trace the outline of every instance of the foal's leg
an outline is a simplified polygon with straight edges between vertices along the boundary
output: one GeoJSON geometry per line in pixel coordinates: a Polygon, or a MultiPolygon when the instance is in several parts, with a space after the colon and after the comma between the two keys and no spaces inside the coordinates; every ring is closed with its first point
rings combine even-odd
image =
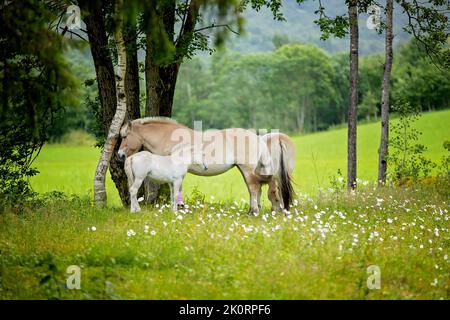
{"type": "Polygon", "coordinates": [[[258,196],[261,192],[261,184],[258,179],[253,173],[254,169],[249,166],[243,165],[237,165],[243,176],[247,186],[250,196],[250,207],[249,214],[255,215],[259,214],[259,205],[258,196]]]}
{"type": "Polygon", "coordinates": [[[182,187],[181,185],[179,190],[176,190],[176,199],[177,205],[182,206],[184,205],[183,198],[182,187]]]}
{"type": "Polygon", "coordinates": [[[141,185],[144,179],[137,177],[135,177],[135,179],[131,186],[129,188],[131,204],[131,212],[138,212],[141,210],[137,199],[137,195],[139,188],[141,185]]]}
{"type": "Polygon", "coordinates": [[[182,183],[182,179],[181,179],[174,181],[173,186],[173,207],[175,212],[177,211],[178,207],[178,203],[176,198],[175,197],[179,195],[181,192],[182,183]]]}
{"type": "Polygon", "coordinates": [[[169,183],[170,193],[170,200],[172,207],[175,213],[177,210],[177,208],[175,198],[175,192],[173,183],[169,183]]]}

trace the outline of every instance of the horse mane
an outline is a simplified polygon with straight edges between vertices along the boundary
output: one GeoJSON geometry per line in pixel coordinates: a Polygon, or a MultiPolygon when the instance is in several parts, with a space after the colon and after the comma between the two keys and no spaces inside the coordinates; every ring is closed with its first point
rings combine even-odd
{"type": "Polygon", "coordinates": [[[153,122],[162,122],[167,123],[178,124],[178,122],[172,118],[160,116],[155,116],[151,117],[148,117],[136,119],[132,121],[133,124],[138,123],[136,124],[141,124],[141,125],[153,122]]]}
{"type": "Polygon", "coordinates": [[[177,121],[171,118],[166,117],[162,116],[154,116],[152,117],[139,118],[128,122],[128,121],[123,124],[120,130],[120,135],[122,138],[125,137],[129,129],[131,129],[133,124],[146,125],[144,124],[155,123],[176,124],[180,125],[177,121]]]}

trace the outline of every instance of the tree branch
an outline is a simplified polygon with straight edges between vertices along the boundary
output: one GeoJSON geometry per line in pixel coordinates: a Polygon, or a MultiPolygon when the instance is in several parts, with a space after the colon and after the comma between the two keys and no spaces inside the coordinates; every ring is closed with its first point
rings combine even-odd
{"type": "Polygon", "coordinates": [[[86,42],[90,42],[88,40],[84,38],[80,35],[79,34],[68,29],[67,25],[66,27],[62,28],[62,27],[59,28],[63,30],[61,34],[63,36],[68,32],[69,34],[77,36],[77,37],[86,42]]]}
{"type": "Polygon", "coordinates": [[[224,27],[226,28],[233,33],[237,35],[240,35],[240,33],[234,30],[227,24],[217,24],[219,25],[212,24],[212,25],[205,27],[204,27],[194,30],[194,32],[198,32],[209,29],[214,28],[220,27],[224,27]]]}
{"type": "Polygon", "coordinates": [[[191,32],[194,32],[197,19],[199,13],[200,5],[197,0],[191,0],[189,7],[187,10],[186,18],[183,25],[180,30],[180,33],[178,39],[174,40],[177,46],[181,43],[180,40],[187,34],[191,32]]]}

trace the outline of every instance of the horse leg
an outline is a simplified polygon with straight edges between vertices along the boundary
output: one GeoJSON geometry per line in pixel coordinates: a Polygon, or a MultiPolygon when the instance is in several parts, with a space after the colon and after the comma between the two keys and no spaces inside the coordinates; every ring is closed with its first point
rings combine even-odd
{"type": "Polygon", "coordinates": [[[135,177],[135,179],[129,189],[130,194],[131,206],[131,212],[133,212],[133,213],[141,211],[137,198],[138,191],[143,181],[143,179],[135,177]]]}
{"type": "Polygon", "coordinates": [[[280,211],[282,208],[282,201],[279,192],[279,188],[277,179],[272,178],[269,184],[268,195],[268,197],[271,202],[272,206],[271,211],[280,211]]]}
{"type": "Polygon", "coordinates": [[[182,185],[181,184],[179,190],[176,190],[177,194],[176,192],[176,197],[177,207],[178,205],[182,207],[184,206],[183,197],[182,189],[182,185]]]}
{"type": "Polygon", "coordinates": [[[247,186],[250,196],[250,207],[249,214],[254,215],[258,215],[259,213],[259,201],[258,199],[261,192],[261,184],[256,176],[252,173],[254,171],[252,170],[251,170],[245,166],[238,166],[239,169],[242,174],[247,186]]]}
{"type": "Polygon", "coordinates": [[[261,210],[261,196],[262,192],[262,188],[261,184],[257,195],[257,197],[258,209],[261,210]]]}
{"type": "Polygon", "coordinates": [[[170,193],[170,199],[173,210],[175,213],[177,210],[177,206],[175,197],[176,189],[174,185],[174,183],[169,183],[170,193]]]}
{"type": "Polygon", "coordinates": [[[261,184],[252,182],[253,183],[247,183],[247,185],[250,195],[250,207],[249,214],[252,215],[258,215],[259,213],[260,206],[259,201],[259,195],[261,192],[261,184]]]}

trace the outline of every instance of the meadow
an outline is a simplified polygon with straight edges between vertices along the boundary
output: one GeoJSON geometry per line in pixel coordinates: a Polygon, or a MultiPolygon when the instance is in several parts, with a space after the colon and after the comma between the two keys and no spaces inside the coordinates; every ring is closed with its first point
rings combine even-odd
{"type": "MultiPolygon", "coordinates": [[[[100,150],[88,145],[62,145],[54,144],[45,146],[36,162],[36,166],[41,173],[32,179],[32,185],[35,191],[40,193],[56,190],[71,194],[86,195],[92,197],[93,178],[100,150]]],[[[338,170],[346,177],[346,150],[347,131],[345,127],[338,129],[293,137],[296,147],[296,168],[294,172],[294,179],[297,191],[310,194],[316,194],[320,189],[329,187],[331,177],[336,177],[338,170]]],[[[195,188],[207,197],[214,196],[217,200],[231,201],[244,199],[248,200],[248,193],[244,182],[240,175],[239,171],[235,168],[222,175],[213,177],[200,177],[188,174],[183,186],[186,195],[190,195],[195,188]]],[[[442,145],[445,140],[450,140],[450,110],[442,111],[424,114],[416,124],[416,128],[423,133],[420,142],[429,149],[424,155],[435,161],[439,161],[446,152],[442,145]]],[[[378,150],[380,131],[379,123],[371,123],[358,126],[358,178],[367,181],[375,181],[377,176],[378,150]]],[[[108,174],[107,186],[109,206],[121,206],[118,194],[108,174]]]]}
{"type": "MultiPolygon", "coordinates": [[[[331,188],[330,179],[340,169],[345,177],[346,129],[294,137],[297,148],[297,163],[294,177],[297,183],[298,199],[288,215],[271,213],[266,205],[258,217],[247,215],[247,193],[237,171],[213,178],[188,176],[185,189],[189,200],[187,208],[175,214],[165,205],[145,209],[141,214],[132,214],[120,205],[112,184],[108,180],[109,206],[103,209],[93,207],[91,201],[92,177],[99,151],[88,146],[47,145],[36,163],[41,173],[32,180],[33,188],[43,195],[26,206],[0,214],[0,299],[416,299],[450,299],[450,220],[448,191],[437,184],[397,187],[375,188],[371,182],[375,179],[379,125],[375,123],[359,126],[358,176],[365,181],[354,195],[331,188]],[[69,290],[66,285],[67,269],[72,264],[81,269],[81,289],[69,290]],[[374,269],[379,270],[380,288],[367,286],[374,269]]],[[[416,125],[423,133],[421,142],[428,146],[427,156],[437,161],[445,153],[441,143],[449,136],[450,111],[425,114],[416,125]]]]}

